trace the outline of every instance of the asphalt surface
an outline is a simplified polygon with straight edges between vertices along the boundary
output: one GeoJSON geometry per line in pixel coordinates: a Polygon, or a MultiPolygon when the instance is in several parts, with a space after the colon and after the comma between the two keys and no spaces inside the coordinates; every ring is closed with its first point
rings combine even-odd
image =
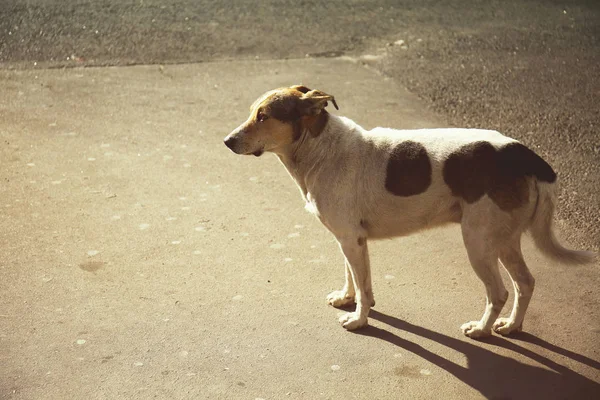
{"type": "Polygon", "coordinates": [[[276,2],[117,1],[3,1],[0,5],[0,194],[0,399],[97,398],[266,398],[512,398],[594,398],[600,391],[600,306],[598,266],[566,267],[549,263],[525,240],[525,253],[538,285],[521,335],[478,342],[463,337],[457,327],[481,315],[484,290],[468,265],[456,226],[371,245],[376,306],[368,330],[347,334],[337,323],[337,310],[326,306],[325,295],[343,284],[342,256],[330,235],[304,210],[296,187],[274,157],[234,157],[220,140],[245,118],[249,104],[266,89],[301,82],[336,94],[341,112],[367,127],[479,126],[501,130],[531,146],[558,169],[562,189],[557,222],[563,240],[575,247],[600,248],[599,204],[599,14],[596,2],[338,2],[276,2]],[[113,65],[120,68],[81,68],[113,65]]]}

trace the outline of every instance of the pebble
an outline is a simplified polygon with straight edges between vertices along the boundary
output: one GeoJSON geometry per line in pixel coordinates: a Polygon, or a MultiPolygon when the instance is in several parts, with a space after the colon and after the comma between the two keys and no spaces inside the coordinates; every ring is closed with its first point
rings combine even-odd
{"type": "Polygon", "coordinates": [[[383,55],[371,55],[367,54],[359,57],[360,61],[366,64],[374,64],[382,59],[383,59],[383,55]]]}

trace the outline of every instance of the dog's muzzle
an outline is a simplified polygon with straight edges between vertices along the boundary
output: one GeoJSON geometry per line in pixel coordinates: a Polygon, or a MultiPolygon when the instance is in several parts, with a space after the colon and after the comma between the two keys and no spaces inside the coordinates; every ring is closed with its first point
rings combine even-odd
{"type": "Polygon", "coordinates": [[[238,137],[232,135],[228,135],[224,140],[224,144],[235,153],[238,153],[237,149],[239,140],[238,137]]]}
{"type": "Polygon", "coordinates": [[[227,136],[224,140],[224,144],[236,154],[252,154],[257,157],[261,156],[263,154],[264,150],[262,147],[254,151],[250,151],[244,148],[243,142],[241,137],[234,132],[227,136]]]}

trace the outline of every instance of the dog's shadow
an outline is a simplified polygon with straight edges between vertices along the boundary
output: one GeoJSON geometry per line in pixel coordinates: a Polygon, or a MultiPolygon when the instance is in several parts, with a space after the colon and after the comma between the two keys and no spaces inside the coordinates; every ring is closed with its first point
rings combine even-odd
{"type": "Polygon", "coordinates": [[[600,362],[551,344],[530,334],[520,333],[510,340],[495,336],[486,339],[483,347],[418,326],[409,323],[372,309],[369,317],[396,328],[436,342],[463,354],[467,360],[468,366],[464,367],[442,357],[413,342],[402,338],[386,330],[370,326],[355,333],[378,338],[411,352],[442,368],[479,392],[488,399],[579,399],[598,398],[600,391],[600,384],[531,350],[514,343],[515,339],[534,344],[600,371],[600,362]],[[526,364],[496,353],[493,347],[499,347],[510,350],[527,357],[546,368],[526,364]]]}

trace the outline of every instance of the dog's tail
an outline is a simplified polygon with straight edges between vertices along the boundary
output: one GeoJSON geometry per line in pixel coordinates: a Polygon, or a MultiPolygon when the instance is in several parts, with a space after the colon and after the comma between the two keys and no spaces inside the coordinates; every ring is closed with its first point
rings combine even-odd
{"type": "Polygon", "coordinates": [[[596,258],[596,254],[589,251],[579,251],[567,249],[560,244],[553,231],[553,218],[556,199],[555,184],[551,183],[546,183],[537,181],[538,196],[537,205],[533,215],[531,224],[529,230],[537,247],[546,255],[550,258],[566,264],[585,264],[594,262],[596,258]]]}

